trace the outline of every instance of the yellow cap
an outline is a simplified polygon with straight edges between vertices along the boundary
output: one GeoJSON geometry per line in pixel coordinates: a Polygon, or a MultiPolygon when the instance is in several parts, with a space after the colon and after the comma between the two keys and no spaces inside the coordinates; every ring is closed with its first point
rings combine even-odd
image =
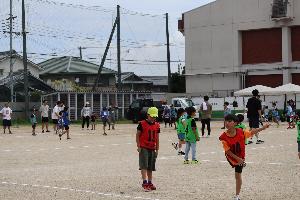
{"type": "Polygon", "coordinates": [[[149,111],[147,112],[150,116],[151,117],[158,117],[158,109],[155,107],[151,107],[147,110],[149,111]]]}

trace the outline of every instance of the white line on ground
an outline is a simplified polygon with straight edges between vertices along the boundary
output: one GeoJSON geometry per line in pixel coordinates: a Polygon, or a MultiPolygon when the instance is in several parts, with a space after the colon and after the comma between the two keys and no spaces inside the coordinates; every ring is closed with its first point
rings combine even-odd
{"type": "Polygon", "coordinates": [[[158,199],[152,199],[148,197],[143,197],[139,196],[135,197],[127,195],[121,196],[123,195],[108,193],[104,193],[95,191],[85,190],[76,189],[70,188],[59,187],[53,186],[53,187],[46,185],[42,186],[44,185],[31,184],[33,185],[27,184],[19,184],[15,182],[10,182],[2,181],[1,184],[10,185],[18,185],[22,186],[37,187],[44,188],[55,189],[66,190],[74,192],[83,192],[91,194],[96,194],[106,196],[110,196],[116,198],[129,198],[134,199],[151,200],[160,200],[158,199]]]}

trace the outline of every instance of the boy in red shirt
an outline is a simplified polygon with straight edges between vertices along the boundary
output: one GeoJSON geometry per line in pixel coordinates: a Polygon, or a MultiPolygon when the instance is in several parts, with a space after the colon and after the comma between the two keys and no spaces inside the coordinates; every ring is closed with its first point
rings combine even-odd
{"type": "Polygon", "coordinates": [[[269,124],[264,124],[262,128],[251,129],[251,131],[247,130],[244,130],[240,128],[235,128],[238,122],[238,118],[234,115],[230,114],[225,117],[225,126],[227,130],[223,133],[221,135],[218,139],[222,142],[225,153],[225,155],[230,165],[234,168],[235,168],[236,190],[236,196],[233,198],[236,200],[240,200],[239,196],[241,188],[242,182],[242,177],[241,175],[243,167],[246,166],[245,159],[245,139],[251,137],[255,134],[269,127],[269,124]]]}
{"type": "Polygon", "coordinates": [[[153,190],[157,190],[156,189],[152,182],[152,171],[156,171],[155,166],[156,159],[158,154],[159,146],[159,141],[160,125],[155,120],[158,116],[158,109],[155,107],[150,107],[147,112],[148,116],[147,119],[140,122],[137,128],[136,140],[137,146],[137,150],[139,153],[139,168],[141,171],[143,182],[142,186],[146,192],[153,190]]]}

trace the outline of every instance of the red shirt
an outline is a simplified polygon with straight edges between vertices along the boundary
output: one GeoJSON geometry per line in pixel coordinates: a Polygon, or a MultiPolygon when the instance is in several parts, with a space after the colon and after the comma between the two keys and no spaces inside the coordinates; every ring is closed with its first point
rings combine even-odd
{"type": "MultiPolygon", "coordinates": [[[[243,159],[245,159],[245,136],[243,130],[239,128],[237,128],[236,131],[236,135],[232,137],[228,136],[225,131],[219,138],[219,140],[223,142],[224,141],[229,148],[230,151],[237,156],[243,159]]],[[[227,158],[230,163],[230,164],[235,165],[238,163],[234,158],[230,156],[225,153],[226,158],[227,158]]]]}
{"type": "Polygon", "coordinates": [[[144,121],[141,121],[138,127],[138,130],[141,132],[139,137],[140,147],[143,148],[154,150],[157,148],[157,144],[159,135],[158,135],[160,131],[160,127],[159,123],[155,122],[153,124],[148,122],[147,120],[142,120],[144,121]]]}

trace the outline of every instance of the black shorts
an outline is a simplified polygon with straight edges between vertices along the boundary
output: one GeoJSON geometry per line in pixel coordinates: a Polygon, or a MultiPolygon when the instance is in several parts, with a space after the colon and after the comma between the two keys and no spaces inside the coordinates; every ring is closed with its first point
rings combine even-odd
{"type": "Polygon", "coordinates": [[[156,171],[155,165],[157,156],[154,150],[147,149],[145,148],[141,148],[139,154],[139,169],[145,169],[151,171],[156,171]]]}
{"type": "Polygon", "coordinates": [[[106,119],[102,119],[103,126],[106,126],[108,122],[108,120],[106,119]]]}
{"type": "Polygon", "coordinates": [[[34,130],[36,128],[36,124],[33,124],[32,127],[34,130]]]}
{"type": "Polygon", "coordinates": [[[3,126],[7,127],[5,126],[11,126],[11,120],[3,119],[3,126]]]}
{"type": "Polygon", "coordinates": [[[69,126],[68,125],[64,125],[64,129],[67,130],[69,130],[69,126]]]}
{"type": "Polygon", "coordinates": [[[244,166],[235,166],[234,169],[235,167],[235,172],[238,173],[242,173],[243,167],[244,166]]]}
{"type": "Polygon", "coordinates": [[[53,124],[58,124],[58,119],[52,119],[53,124]]]}
{"type": "Polygon", "coordinates": [[[49,122],[49,118],[47,117],[42,117],[42,123],[44,123],[49,122]]]}
{"type": "Polygon", "coordinates": [[[250,117],[249,120],[249,127],[252,128],[259,128],[259,118],[257,117],[250,117]]]}

